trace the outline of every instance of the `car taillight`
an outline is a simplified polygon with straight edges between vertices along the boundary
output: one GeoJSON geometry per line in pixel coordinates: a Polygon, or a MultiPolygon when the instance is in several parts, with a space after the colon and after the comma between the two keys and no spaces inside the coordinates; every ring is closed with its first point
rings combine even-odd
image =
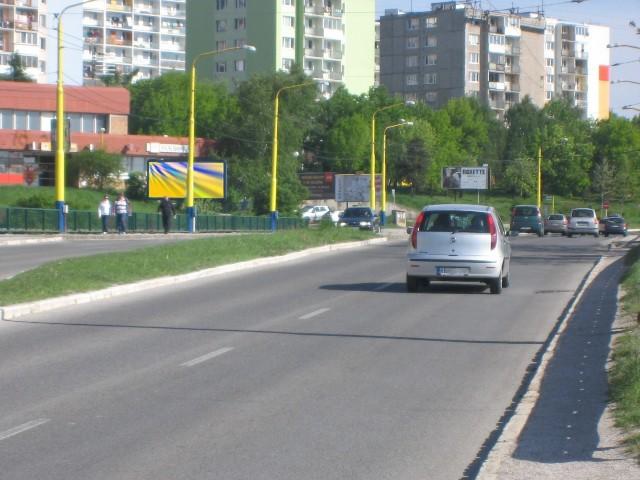
{"type": "Polygon", "coordinates": [[[497,242],[497,231],[494,219],[492,215],[491,214],[487,214],[488,225],[491,238],[491,250],[495,249],[497,242]]]}
{"type": "Polygon", "coordinates": [[[563,218],[563,223],[565,226],[568,222],[566,218],[564,220],[563,218]]]}
{"type": "Polygon", "coordinates": [[[423,221],[425,216],[425,212],[423,210],[418,216],[416,219],[411,236],[411,244],[414,249],[418,248],[417,247],[417,235],[419,231],[421,225],[423,221]]]}

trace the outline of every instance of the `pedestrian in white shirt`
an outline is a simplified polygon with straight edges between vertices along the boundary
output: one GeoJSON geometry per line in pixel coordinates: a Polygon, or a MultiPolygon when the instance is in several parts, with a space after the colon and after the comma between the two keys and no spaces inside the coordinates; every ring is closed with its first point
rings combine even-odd
{"type": "Polygon", "coordinates": [[[101,220],[102,224],[102,233],[107,235],[108,231],[108,220],[111,213],[111,203],[108,195],[104,195],[104,196],[98,207],[98,216],[101,220]]]}

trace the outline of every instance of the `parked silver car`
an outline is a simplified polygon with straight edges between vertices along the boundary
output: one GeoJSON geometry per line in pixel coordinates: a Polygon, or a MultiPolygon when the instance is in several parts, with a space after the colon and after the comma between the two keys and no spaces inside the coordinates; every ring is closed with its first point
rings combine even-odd
{"type": "Polygon", "coordinates": [[[452,204],[454,205],[433,205],[425,207],[419,214],[413,227],[409,233],[411,234],[407,256],[406,286],[409,292],[416,292],[421,284],[428,285],[430,281],[480,282],[488,284],[492,294],[500,294],[503,287],[508,287],[510,282],[510,266],[511,248],[509,239],[502,222],[494,208],[489,206],[452,204]]]}
{"type": "Polygon", "coordinates": [[[595,210],[588,208],[576,208],[571,210],[567,232],[567,236],[571,237],[578,234],[583,235],[585,234],[592,235],[597,238],[599,235],[599,222],[595,210]]]}

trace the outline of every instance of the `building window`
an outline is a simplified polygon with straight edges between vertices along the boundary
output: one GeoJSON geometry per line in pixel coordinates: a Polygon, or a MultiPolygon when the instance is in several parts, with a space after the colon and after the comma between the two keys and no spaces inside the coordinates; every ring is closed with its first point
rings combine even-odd
{"type": "Polygon", "coordinates": [[[235,30],[244,30],[246,27],[246,21],[245,17],[240,17],[242,18],[235,18],[234,22],[234,26],[235,30]]]}
{"type": "Polygon", "coordinates": [[[286,6],[294,6],[295,4],[295,0],[282,0],[282,4],[286,6]]]}
{"type": "Polygon", "coordinates": [[[9,110],[1,110],[0,113],[0,128],[5,129],[13,129],[13,112],[9,110]]]}
{"type": "Polygon", "coordinates": [[[40,46],[41,50],[46,50],[46,40],[45,38],[41,38],[40,41],[40,46]]]}
{"type": "Polygon", "coordinates": [[[282,40],[282,47],[284,48],[293,49],[295,46],[295,39],[291,37],[283,37],[282,40]]]}
{"type": "Polygon", "coordinates": [[[425,101],[428,103],[432,104],[437,102],[438,93],[436,92],[427,92],[425,95],[425,101]]]}
{"type": "Polygon", "coordinates": [[[245,68],[244,60],[240,59],[241,60],[235,60],[234,63],[234,68],[236,72],[242,72],[246,69],[245,68]]]}
{"type": "Polygon", "coordinates": [[[244,39],[235,39],[234,42],[234,47],[242,47],[246,45],[246,40],[244,39]]]}
{"type": "Polygon", "coordinates": [[[415,18],[408,18],[407,21],[407,29],[410,30],[417,30],[419,27],[419,19],[414,17],[415,18]]]}
{"type": "Polygon", "coordinates": [[[31,130],[41,130],[41,113],[39,112],[28,112],[27,115],[28,125],[28,129],[31,130]]]}
{"type": "Polygon", "coordinates": [[[473,83],[478,83],[479,81],[479,72],[475,71],[470,71],[469,74],[469,81],[473,83]]]}
{"type": "Polygon", "coordinates": [[[576,26],[575,29],[575,33],[576,35],[587,36],[589,35],[588,28],[584,26],[576,26]]]}
{"type": "Polygon", "coordinates": [[[491,34],[490,36],[489,34],[489,43],[495,45],[505,45],[505,37],[502,35],[491,34]]]}
{"type": "Polygon", "coordinates": [[[224,73],[227,71],[227,67],[226,62],[216,62],[216,72],[219,73],[224,73]]]}
{"type": "Polygon", "coordinates": [[[37,35],[36,33],[24,32],[15,32],[18,34],[17,39],[17,43],[25,44],[30,45],[37,45],[38,43],[37,35]]]}
{"type": "Polygon", "coordinates": [[[477,34],[469,34],[468,40],[470,45],[479,45],[479,35],[477,34]]]}
{"type": "Polygon", "coordinates": [[[228,3],[227,0],[216,0],[216,6],[217,10],[221,10],[226,8],[228,3]]]}
{"type": "Polygon", "coordinates": [[[217,20],[216,23],[216,31],[219,32],[225,32],[227,28],[227,24],[226,20],[217,20]]]}
{"type": "Polygon", "coordinates": [[[554,65],[554,59],[552,58],[546,58],[545,60],[547,68],[548,67],[553,67],[554,65]]]}
{"type": "Polygon", "coordinates": [[[82,115],[78,113],[72,113],[67,116],[70,118],[70,131],[73,132],[82,132],[82,115]]]}
{"type": "Polygon", "coordinates": [[[246,8],[246,0],[236,0],[236,8],[246,8]]]}
{"type": "Polygon", "coordinates": [[[435,35],[431,34],[430,34],[426,36],[425,46],[428,47],[436,47],[437,45],[437,39],[435,35]]]}
{"type": "Polygon", "coordinates": [[[226,40],[219,40],[217,41],[216,42],[216,50],[221,50],[227,48],[227,44],[226,40]]]}
{"type": "Polygon", "coordinates": [[[430,54],[426,56],[426,65],[436,65],[437,63],[437,55],[435,54],[430,54]]]}
{"type": "MultiPolygon", "coordinates": [[[[291,16],[283,16],[282,18],[284,27],[294,27],[295,25],[295,17],[291,16]]],[[[309,25],[310,27],[312,26],[310,25],[309,25]]]]}
{"type": "Polygon", "coordinates": [[[425,18],[425,28],[433,28],[437,27],[437,17],[429,17],[425,18]]]}
{"type": "Polygon", "coordinates": [[[553,93],[555,92],[551,91],[546,91],[546,100],[551,100],[553,97],[553,93]]]}
{"type": "Polygon", "coordinates": [[[424,84],[431,85],[437,84],[437,74],[435,73],[426,73],[424,76],[424,84]]]}
{"type": "Polygon", "coordinates": [[[418,57],[414,55],[410,56],[407,56],[406,59],[406,66],[409,67],[417,67],[418,63],[418,57]]]}
{"type": "Polygon", "coordinates": [[[554,75],[550,74],[547,74],[546,77],[546,82],[550,84],[553,84],[554,82],[554,75]]]}
{"type": "Polygon", "coordinates": [[[406,48],[411,49],[418,48],[418,37],[408,37],[407,39],[406,48]]]}
{"type": "Polygon", "coordinates": [[[470,52],[469,57],[469,63],[472,64],[477,64],[481,63],[479,61],[480,57],[479,53],[475,52],[470,52]]]}
{"type": "Polygon", "coordinates": [[[417,85],[417,74],[411,74],[406,76],[406,85],[417,85]]]}
{"type": "Polygon", "coordinates": [[[555,42],[551,41],[546,41],[545,44],[546,49],[549,50],[554,50],[555,48],[555,42]]]}

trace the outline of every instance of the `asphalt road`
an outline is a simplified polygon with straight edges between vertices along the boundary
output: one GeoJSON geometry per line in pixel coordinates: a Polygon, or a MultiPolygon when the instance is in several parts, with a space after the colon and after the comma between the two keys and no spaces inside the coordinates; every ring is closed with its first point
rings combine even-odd
{"type": "Polygon", "coordinates": [[[407,294],[404,288],[404,242],[327,254],[289,264],[249,271],[26,317],[0,323],[0,460],[2,480],[201,479],[293,479],[457,479],[468,469],[517,392],[528,367],[587,272],[608,245],[600,239],[521,236],[513,239],[512,286],[498,296],[473,285],[441,285],[423,293],[407,294]]]}
{"type": "MultiPolygon", "coordinates": [[[[171,234],[166,236],[161,234],[151,235],[132,234],[124,236],[110,234],[105,236],[99,235],[91,235],[83,236],[79,235],[65,236],[63,240],[58,242],[17,245],[6,245],[0,246],[0,280],[8,278],[26,270],[31,269],[46,263],[64,258],[76,257],[131,250],[144,247],[193,239],[192,235],[171,234]]],[[[202,238],[203,234],[198,234],[197,238],[202,238]]]]}

